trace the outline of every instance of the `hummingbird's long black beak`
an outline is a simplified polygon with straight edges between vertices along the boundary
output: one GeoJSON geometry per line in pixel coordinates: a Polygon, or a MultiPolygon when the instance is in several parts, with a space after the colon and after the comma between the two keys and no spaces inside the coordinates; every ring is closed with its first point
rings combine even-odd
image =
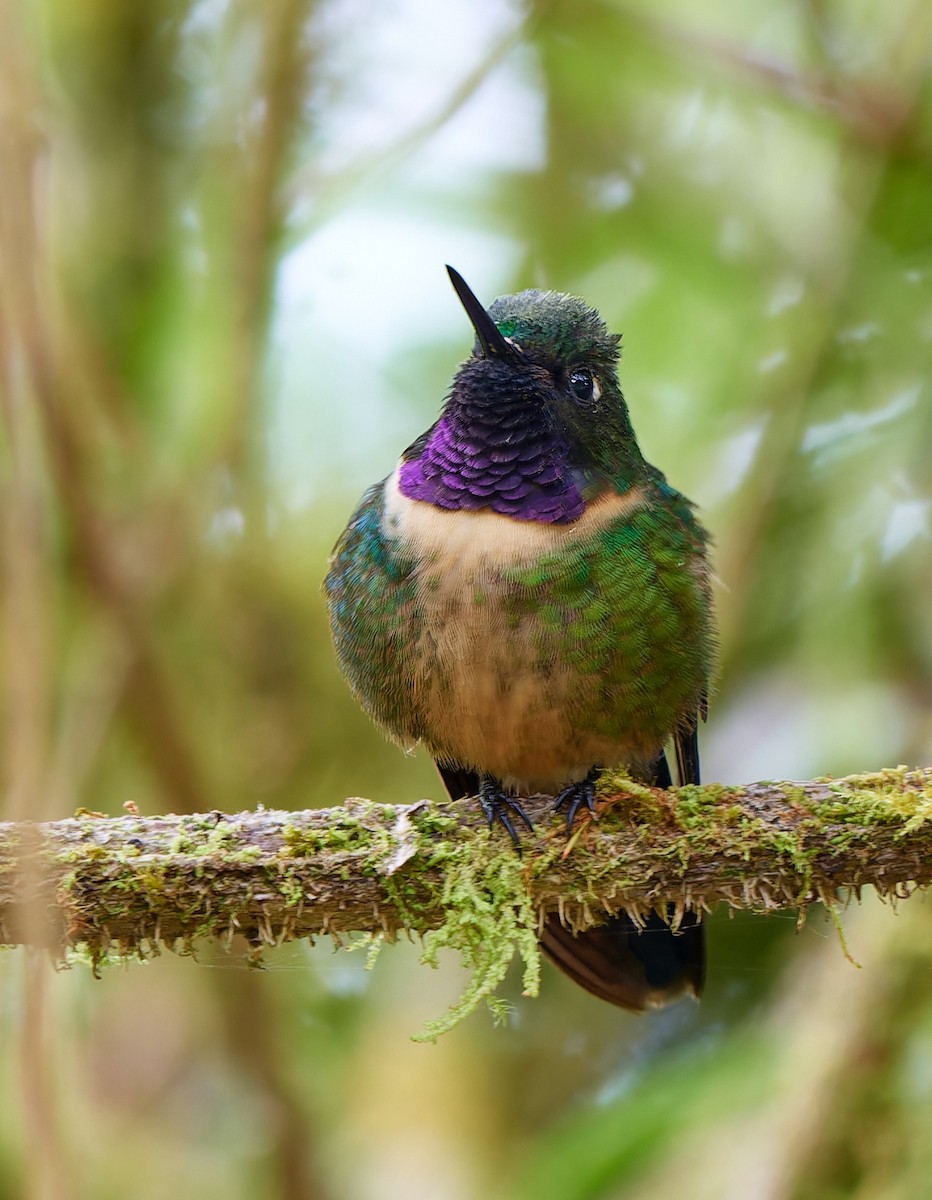
{"type": "Polygon", "coordinates": [[[503,336],[488,313],[471,290],[461,275],[451,266],[447,265],[447,270],[453,286],[475,329],[482,351],[486,356],[497,355],[515,360],[519,354],[518,349],[503,336]]]}

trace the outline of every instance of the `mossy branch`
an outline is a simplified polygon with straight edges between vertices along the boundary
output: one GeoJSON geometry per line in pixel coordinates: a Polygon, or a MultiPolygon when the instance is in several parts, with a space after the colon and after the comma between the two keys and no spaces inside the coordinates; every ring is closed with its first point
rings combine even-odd
{"type": "Polygon", "coordinates": [[[487,832],[473,802],[387,806],[356,799],[336,808],[315,811],[107,818],[87,813],[47,824],[0,824],[0,939],[7,944],[43,945],[58,955],[79,948],[96,960],[111,954],[146,955],[165,945],[184,949],[200,938],[229,939],[241,933],[256,949],[319,933],[421,934],[436,930],[444,944],[478,943],[505,922],[512,942],[532,933],[542,914],[557,911],[575,928],[597,923],[601,915],[625,909],[636,916],[662,904],[706,910],[720,902],[752,910],[802,909],[815,900],[835,901],[840,890],[872,885],[882,894],[901,894],[932,879],[932,771],[898,769],[840,779],[727,787],[715,784],[661,792],[616,776],[602,780],[598,822],[581,821],[568,843],[561,820],[549,818],[545,797],[528,804],[539,822],[518,856],[501,830],[487,832]]]}

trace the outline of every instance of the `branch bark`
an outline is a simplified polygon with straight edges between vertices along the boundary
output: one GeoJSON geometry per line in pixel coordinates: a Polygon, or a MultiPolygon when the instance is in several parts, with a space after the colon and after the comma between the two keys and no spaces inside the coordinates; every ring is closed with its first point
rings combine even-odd
{"type": "Polygon", "coordinates": [[[902,895],[932,882],[932,770],[895,769],[843,779],[653,790],[616,775],[602,781],[599,821],[580,821],[568,842],[562,820],[548,818],[549,797],[536,797],[527,805],[535,819],[535,834],[525,836],[519,857],[502,831],[486,832],[474,802],[388,806],[355,799],[332,809],[109,818],[87,812],[52,823],[0,823],[0,941],[49,947],[57,955],[79,948],[96,961],[109,954],[146,955],[165,945],[190,949],[195,939],[245,937],[257,950],[298,937],[359,931],[394,937],[401,930],[419,934],[462,920],[469,906],[502,912],[561,913],[569,924],[582,929],[623,908],[636,916],[661,905],[708,910],[717,903],[760,911],[837,901],[840,890],[872,885],[883,895],[902,895]]]}

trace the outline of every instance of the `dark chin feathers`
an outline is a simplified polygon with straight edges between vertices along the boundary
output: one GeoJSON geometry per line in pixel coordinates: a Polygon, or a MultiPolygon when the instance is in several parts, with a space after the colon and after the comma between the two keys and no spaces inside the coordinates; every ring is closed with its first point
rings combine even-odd
{"type": "MultiPolygon", "coordinates": [[[[695,913],[686,913],[675,934],[663,916],[652,910],[641,929],[623,912],[601,925],[576,934],[564,925],[555,914],[547,918],[540,940],[541,949],[554,964],[580,986],[601,1000],[631,1011],[643,1011],[665,1005],[685,995],[700,996],[705,976],[704,930],[695,913]]],[[[478,795],[480,781],[477,773],[438,762],[438,769],[452,800],[478,795]]],[[[685,781],[698,782],[698,756],[695,751],[695,732],[677,738],[677,756],[685,781]]],[[[654,765],[649,782],[667,788],[672,780],[663,754],[654,765]]]]}

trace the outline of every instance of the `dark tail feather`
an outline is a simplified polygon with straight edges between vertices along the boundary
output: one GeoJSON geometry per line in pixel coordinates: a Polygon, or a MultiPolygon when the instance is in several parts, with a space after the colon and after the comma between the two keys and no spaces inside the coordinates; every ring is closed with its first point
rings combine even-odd
{"type": "MultiPolygon", "coordinates": [[[[698,998],[703,988],[705,969],[704,931],[695,913],[686,913],[676,934],[660,914],[652,911],[641,929],[623,912],[604,924],[576,934],[562,924],[555,914],[547,918],[540,940],[541,948],[550,960],[579,985],[602,1000],[635,1012],[658,1007],[689,993],[698,998]]],[[[478,794],[480,782],[478,774],[438,761],[437,768],[452,799],[458,799],[478,794]]],[[[676,752],[681,782],[698,782],[698,756],[694,731],[676,739],[676,752]]],[[[645,776],[645,781],[663,788],[673,785],[666,757],[661,754],[645,776]]]]}
{"type": "Polygon", "coordinates": [[[477,772],[453,766],[437,759],[435,764],[452,801],[478,795],[481,781],[477,772]]]}
{"type": "Polygon", "coordinates": [[[579,985],[600,999],[632,1011],[659,1007],[687,994],[699,997],[704,981],[704,944],[702,927],[693,913],[685,913],[678,933],[673,933],[666,921],[656,912],[651,911],[642,930],[623,912],[606,923],[575,935],[554,915],[548,917],[540,941],[542,949],[554,963],[579,985]]]}
{"type": "MultiPolygon", "coordinates": [[[[693,724],[692,726],[676,734],[674,738],[674,747],[677,763],[677,769],[680,786],[700,783],[700,773],[697,726],[693,724]]],[[[668,787],[672,784],[658,782],[657,786],[668,787]]]]}

